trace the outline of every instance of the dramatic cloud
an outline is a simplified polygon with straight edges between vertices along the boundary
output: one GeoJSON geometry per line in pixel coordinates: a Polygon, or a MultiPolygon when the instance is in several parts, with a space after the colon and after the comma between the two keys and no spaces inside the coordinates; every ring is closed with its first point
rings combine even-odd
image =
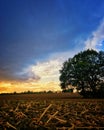
{"type": "Polygon", "coordinates": [[[31,71],[27,69],[28,70],[24,70],[21,72],[16,73],[17,78],[16,76],[16,78],[20,81],[24,82],[25,81],[36,81],[40,80],[40,77],[31,71]]]}
{"type": "Polygon", "coordinates": [[[60,59],[56,59],[52,60],[51,59],[43,62],[38,62],[37,64],[30,67],[32,69],[30,69],[32,73],[34,73],[40,77],[41,77],[41,82],[44,82],[57,81],[59,76],[59,70],[61,66],[61,64],[60,59]]]}
{"type": "Polygon", "coordinates": [[[50,54],[49,58],[43,61],[38,62],[40,61],[38,61],[36,64],[32,65],[28,68],[27,69],[29,72],[30,70],[30,73],[37,75],[41,78],[41,81],[49,81],[47,82],[57,80],[58,82],[59,74],[59,70],[61,69],[63,62],[67,60],[68,58],[72,57],[77,53],[79,52],[79,49],[76,49],[72,51],[62,52],[50,54]]]}
{"type": "Polygon", "coordinates": [[[11,70],[11,72],[7,69],[1,69],[0,72],[0,81],[9,81],[13,82],[14,81],[22,82],[33,81],[31,80],[37,81],[41,78],[40,77],[31,71],[29,70],[24,70],[24,69],[19,72],[14,72],[16,71],[12,72],[11,70]]]}
{"type": "Polygon", "coordinates": [[[94,49],[98,50],[101,49],[102,45],[103,47],[104,41],[104,18],[101,23],[97,29],[96,31],[95,29],[94,33],[93,31],[90,37],[85,41],[85,49],[94,49]]]}

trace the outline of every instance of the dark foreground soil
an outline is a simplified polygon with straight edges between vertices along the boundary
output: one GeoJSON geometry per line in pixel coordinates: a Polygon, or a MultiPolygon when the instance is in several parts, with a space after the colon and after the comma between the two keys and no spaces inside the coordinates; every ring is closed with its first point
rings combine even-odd
{"type": "Polygon", "coordinates": [[[77,94],[73,94],[65,93],[67,94],[58,93],[60,94],[54,93],[56,94],[26,94],[6,95],[0,95],[0,130],[78,130],[82,129],[84,130],[89,129],[100,130],[104,130],[104,99],[83,99],[82,97],[77,94]]]}

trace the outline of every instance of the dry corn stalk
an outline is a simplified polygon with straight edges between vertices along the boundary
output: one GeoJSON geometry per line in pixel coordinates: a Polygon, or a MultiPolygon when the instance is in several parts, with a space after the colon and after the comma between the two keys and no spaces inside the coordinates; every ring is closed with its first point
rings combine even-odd
{"type": "Polygon", "coordinates": [[[74,130],[75,129],[75,125],[74,124],[70,124],[73,126],[69,127],[64,127],[66,126],[61,127],[57,127],[56,130],[74,130]]]}
{"type": "Polygon", "coordinates": [[[67,129],[70,130],[74,130],[75,126],[75,125],[71,123],[72,126],[69,128],[67,129]]]}
{"type": "Polygon", "coordinates": [[[8,122],[6,122],[6,126],[15,130],[17,130],[16,127],[15,127],[8,122]]]}
{"type": "Polygon", "coordinates": [[[19,107],[20,103],[18,103],[16,109],[13,111],[15,112],[19,110],[19,107]]]}
{"type": "Polygon", "coordinates": [[[39,119],[38,118],[38,123],[41,119],[45,114],[52,105],[51,103],[44,111],[41,115],[39,119]]]}
{"type": "Polygon", "coordinates": [[[89,111],[86,109],[79,114],[82,115],[86,113],[87,112],[89,111]]]}
{"type": "Polygon", "coordinates": [[[27,117],[27,115],[26,115],[22,112],[17,112],[16,115],[16,119],[21,119],[27,117]]]}
{"type": "Polygon", "coordinates": [[[53,117],[58,120],[58,121],[62,123],[66,123],[68,121],[58,118],[57,116],[53,117]]]}
{"type": "Polygon", "coordinates": [[[46,126],[48,124],[51,119],[55,117],[58,112],[57,110],[53,115],[50,116],[50,117],[45,124],[46,126]]]}
{"type": "Polygon", "coordinates": [[[31,108],[31,101],[27,106],[25,111],[28,112],[28,109],[31,108]]]}

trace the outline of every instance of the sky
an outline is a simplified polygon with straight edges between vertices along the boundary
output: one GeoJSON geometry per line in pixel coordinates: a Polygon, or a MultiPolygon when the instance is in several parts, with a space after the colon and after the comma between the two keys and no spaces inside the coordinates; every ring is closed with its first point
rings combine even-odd
{"type": "Polygon", "coordinates": [[[61,69],[63,62],[67,60],[68,58],[72,57],[79,52],[83,50],[90,49],[94,49],[98,51],[104,51],[104,0],[45,0],[0,0],[0,93],[7,93],[16,91],[17,92],[21,92],[30,90],[31,91],[46,91],[50,90],[55,91],[61,91],[60,86],[59,77],[60,75],[59,70],[61,69]]]}

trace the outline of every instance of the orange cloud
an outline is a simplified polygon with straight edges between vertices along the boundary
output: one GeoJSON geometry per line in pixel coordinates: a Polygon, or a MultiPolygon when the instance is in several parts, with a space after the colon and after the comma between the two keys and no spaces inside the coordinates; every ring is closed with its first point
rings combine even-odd
{"type": "Polygon", "coordinates": [[[0,92],[6,92],[8,88],[6,87],[1,87],[0,85],[0,92]]]}

